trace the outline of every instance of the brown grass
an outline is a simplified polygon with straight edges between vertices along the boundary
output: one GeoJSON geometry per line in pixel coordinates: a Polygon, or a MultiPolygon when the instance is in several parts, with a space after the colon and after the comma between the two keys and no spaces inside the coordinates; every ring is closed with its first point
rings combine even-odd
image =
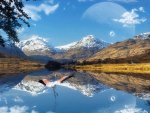
{"type": "Polygon", "coordinates": [[[66,67],[78,70],[93,71],[98,71],[107,72],[111,72],[126,73],[137,73],[146,74],[150,74],[150,63],[143,63],[139,64],[103,64],[87,65],[71,65],[66,67]]]}

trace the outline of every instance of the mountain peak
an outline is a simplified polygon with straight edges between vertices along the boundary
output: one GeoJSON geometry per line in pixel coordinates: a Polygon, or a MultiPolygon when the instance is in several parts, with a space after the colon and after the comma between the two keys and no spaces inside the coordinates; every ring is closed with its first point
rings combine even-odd
{"type": "Polygon", "coordinates": [[[77,44],[76,46],[80,47],[91,48],[99,48],[100,49],[105,47],[109,44],[101,40],[97,39],[92,35],[87,35],[87,36],[82,38],[77,44]]]}
{"type": "Polygon", "coordinates": [[[88,35],[84,37],[79,41],[75,42],[65,45],[56,47],[57,49],[66,50],[78,48],[96,48],[101,49],[109,45],[109,44],[105,42],[95,38],[93,35],[88,35]]]}
{"type": "Polygon", "coordinates": [[[36,54],[36,52],[44,53],[47,52],[51,52],[52,51],[52,47],[49,45],[47,40],[46,39],[36,35],[34,35],[29,38],[29,39],[21,41],[20,42],[16,44],[21,50],[22,48],[22,52],[23,50],[26,54],[31,53],[29,54],[33,53],[36,54]]]}
{"type": "Polygon", "coordinates": [[[96,38],[92,35],[88,35],[82,38],[83,41],[94,40],[96,38]]]}
{"type": "Polygon", "coordinates": [[[37,40],[45,42],[48,42],[46,39],[41,37],[37,35],[34,35],[30,37],[27,41],[32,40],[37,40]]]}

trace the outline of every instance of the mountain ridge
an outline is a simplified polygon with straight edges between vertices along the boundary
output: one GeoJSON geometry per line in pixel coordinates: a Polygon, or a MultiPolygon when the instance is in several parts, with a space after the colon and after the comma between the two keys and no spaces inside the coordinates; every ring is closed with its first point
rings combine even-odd
{"type": "Polygon", "coordinates": [[[109,60],[109,62],[113,60],[113,61],[117,62],[122,62],[121,59],[125,61],[126,62],[132,62],[130,61],[138,62],[143,61],[141,62],[146,62],[150,61],[150,58],[148,57],[150,54],[150,32],[146,33],[143,33],[139,35],[137,35],[130,39],[124,40],[126,41],[117,42],[103,49],[95,54],[89,58],[88,58],[85,60],[89,62],[98,61],[106,61],[107,59],[107,63],[109,60]],[[120,61],[119,60],[120,58],[120,61]]]}
{"type": "Polygon", "coordinates": [[[98,39],[97,39],[92,35],[88,35],[82,38],[81,40],[74,42],[61,46],[54,47],[50,46],[46,40],[44,38],[34,35],[32,37],[26,40],[24,40],[16,44],[27,56],[36,55],[47,56],[51,59],[61,60],[65,59],[69,60],[74,59],[86,58],[90,56],[96,52],[100,49],[101,49],[110,44],[108,43],[107,43],[98,39]]]}
{"type": "Polygon", "coordinates": [[[101,49],[107,46],[108,45],[110,44],[106,42],[95,38],[93,35],[88,35],[84,37],[81,39],[81,40],[70,43],[62,46],[58,46],[54,48],[65,50],[68,50],[78,48],[97,48],[101,49]]]}

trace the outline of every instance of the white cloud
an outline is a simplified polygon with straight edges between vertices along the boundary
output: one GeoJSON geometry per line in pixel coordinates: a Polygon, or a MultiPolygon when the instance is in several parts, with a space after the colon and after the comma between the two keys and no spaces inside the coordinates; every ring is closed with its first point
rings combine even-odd
{"type": "Polygon", "coordinates": [[[36,21],[40,19],[41,19],[41,17],[39,13],[42,12],[43,12],[47,15],[54,13],[58,8],[59,6],[59,4],[51,5],[43,3],[38,6],[30,5],[26,5],[24,9],[25,12],[30,16],[32,20],[36,21]]]}
{"type": "Polygon", "coordinates": [[[133,8],[135,9],[133,9],[129,12],[130,11],[125,12],[122,14],[120,19],[113,19],[113,21],[118,22],[122,24],[123,24],[124,28],[125,27],[132,25],[140,24],[146,21],[148,19],[144,18],[139,18],[139,14],[136,13],[141,10],[137,9],[133,8]]]}
{"type": "Polygon", "coordinates": [[[14,106],[9,108],[5,106],[4,107],[0,107],[0,113],[27,113],[25,112],[29,109],[25,106],[20,107],[18,106],[14,106]]]}
{"type": "Polygon", "coordinates": [[[0,107],[0,113],[38,113],[37,111],[33,110],[30,112],[29,112],[29,108],[26,106],[15,106],[17,105],[10,107],[10,108],[6,106],[0,107]]]}
{"type": "Polygon", "coordinates": [[[106,24],[110,24],[110,26],[113,22],[113,20],[111,19],[116,18],[120,18],[120,15],[128,10],[125,9],[125,8],[118,4],[110,2],[99,2],[101,3],[97,3],[88,8],[83,14],[82,18],[85,19],[91,20],[99,23],[106,24]],[[115,11],[114,9],[115,7],[115,11]]]}
{"type": "Polygon", "coordinates": [[[144,12],[145,12],[144,8],[143,7],[139,7],[139,11],[144,12]]]}
{"type": "Polygon", "coordinates": [[[109,34],[110,37],[113,37],[117,34],[113,31],[110,31],[109,34]]]}
{"type": "Polygon", "coordinates": [[[28,107],[24,106],[20,107],[18,106],[14,106],[9,109],[10,113],[25,113],[28,109],[28,107]]]}

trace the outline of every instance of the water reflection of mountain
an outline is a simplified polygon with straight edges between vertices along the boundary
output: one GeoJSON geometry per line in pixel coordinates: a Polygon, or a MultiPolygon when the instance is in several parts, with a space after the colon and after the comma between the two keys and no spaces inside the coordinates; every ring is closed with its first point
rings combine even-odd
{"type": "Polygon", "coordinates": [[[37,72],[29,74],[15,87],[17,89],[27,91],[34,94],[38,93],[37,94],[41,93],[41,92],[43,88],[37,81],[40,79],[44,78],[48,79],[52,79],[56,78],[58,79],[62,77],[63,76],[69,75],[73,75],[75,76],[69,79],[65,82],[61,84],[60,85],[80,91],[83,94],[87,96],[93,96],[94,94],[95,93],[103,90],[107,87],[101,84],[95,79],[88,74],[84,73],[82,73],[74,71],[67,71],[61,70],[59,71],[52,72],[44,71],[46,72],[42,71],[37,73],[37,72]]]}
{"type": "Polygon", "coordinates": [[[0,74],[0,93],[7,91],[12,88],[16,85],[22,80],[24,80],[22,79],[26,76],[23,74],[17,74],[19,75],[11,74],[12,75],[8,74],[0,74]]]}
{"type": "Polygon", "coordinates": [[[149,99],[150,99],[150,76],[148,75],[142,75],[136,74],[138,75],[133,74],[135,75],[127,74],[129,75],[121,74],[114,74],[110,73],[108,74],[104,73],[92,72],[86,72],[96,79],[102,83],[110,87],[112,87],[118,90],[121,90],[126,91],[133,94],[134,93],[136,95],[141,97],[141,96],[146,98],[149,99]]]}
{"type": "Polygon", "coordinates": [[[61,78],[63,76],[69,75],[73,75],[75,76],[71,78],[61,85],[72,89],[80,91],[83,94],[87,96],[92,96],[96,93],[102,91],[107,88],[105,85],[112,87],[118,90],[122,90],[136,95],[143,98],[150,100],[150,79],[149,75],[136,75],[114,74],[110,74],[94,72],[85,72],[87,73],[72,71],[68,70],[50,71],[52,72],[45,70],[39,70],[41,71],[36,71],[29,74],[23,75],[1,75],[0,78],[0,92],[3,92],[8,90],[14,87],[15,89],[20,90],[26,91],[32,93],[32,94],[36,94],[43,93],[43,92],[45,88],[39,83],[37,81],[44,78],[49,79],[61,78]]]}

